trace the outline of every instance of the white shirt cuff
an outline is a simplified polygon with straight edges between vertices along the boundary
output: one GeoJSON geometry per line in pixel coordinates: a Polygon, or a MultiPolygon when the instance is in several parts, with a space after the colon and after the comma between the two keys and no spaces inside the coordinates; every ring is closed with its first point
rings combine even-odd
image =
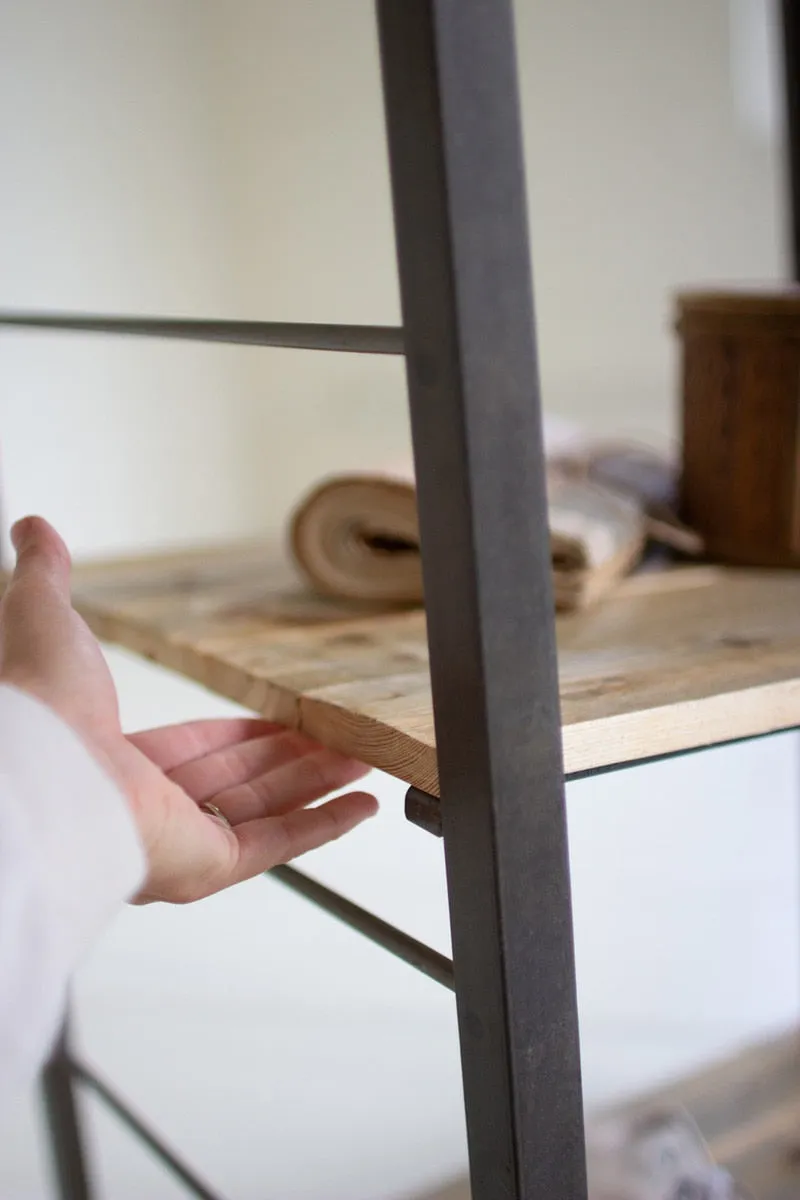
{"type": "Polygon", "coordinates": [[[64,967],[71,971],[123,902],[130,899],[145,881],[146,857],[134,821],[121,791],[104,772],[72,729],[45,705],[16,689],[5,685],[0,686],[0,764],[11,779],[21,815],[28,827],[40,874],[40,884],[57,927],[54,939],[60,950],[64,967]]]}

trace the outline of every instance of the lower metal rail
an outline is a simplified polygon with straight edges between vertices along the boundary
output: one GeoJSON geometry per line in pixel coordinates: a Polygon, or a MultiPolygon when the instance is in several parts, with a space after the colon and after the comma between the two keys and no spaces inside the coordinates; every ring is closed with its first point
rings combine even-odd
{"type": "Polygon", "coordinates": [[[450,990],[455,990],[453,962],[441,954],[292,867],[279,865],[264,876],[275,879],[324,910],[359,933],[450,990]]]}
{"type": "Polygon", "coordinates": [[[182,1182],[200,1200],[224,1200],[219,1194],[211,1191],[205,1182],[201,1180],[189,1166],[183,1162],[141,1118],[136,1115],[108,1084],[99,1078],[97,1074],[78,1060],[70,1059],[69,1065],[72,1075],[99,1098],[152,1152],[172,1174],[182,1182]]]}

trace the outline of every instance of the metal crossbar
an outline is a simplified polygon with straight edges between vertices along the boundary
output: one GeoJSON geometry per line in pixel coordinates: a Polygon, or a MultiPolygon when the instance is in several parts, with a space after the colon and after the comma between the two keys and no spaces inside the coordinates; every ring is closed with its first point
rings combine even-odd
{"type": "Polygon", "coordinates": [[[280,865],[267,873],[264,878],[273,878],[391,953],[450,990],[455,990],[453,963],[446,957],[292,867],[280,865]]]}
{"type": "Polygon", "coordinates": [[[196,319],[142,316],[122,316],[16,311],[0,311],[0,327],[63,332],[82,332],[282,348],[401,356],[404,352],[403,330],[398,327],[389,326],[351,325],[196,319]]]}
{"type": "Polygon", "coordinates": [[[118,1094],[93,1071],[79,1060],[68,1057],[68,1068],[73,1076],[96,1095],[153,1153],[199,1200],[222,1200],[221,1196],[210,1189],[189,1166],[173,1152],[150,1126],[130,1109],[118,1094]]]}
{"type": "MultiPolygon", "coordinates": [[[[199,1200],[222,1200],[166,1144],[150,1126],[96,1073],[70,1053],[66,1029],[58,1043],[45,1077],[48,1116],[58,1150],[57,1156],[63,1188],[66,1178],[71,1192],[64,1193],[73,1200],[91,1200],[90,1182],[82,1168],[84,1149],[81,1141],[74,1096],[70,1087],[74,1079],[91,1090],[154,1154],[199,1200]]],[[[455,988],[452,961],[359,906],[292,867],[279,866],[266,873],[264,878],[274,879],[435,981],[451,990],[455,988]]]]}

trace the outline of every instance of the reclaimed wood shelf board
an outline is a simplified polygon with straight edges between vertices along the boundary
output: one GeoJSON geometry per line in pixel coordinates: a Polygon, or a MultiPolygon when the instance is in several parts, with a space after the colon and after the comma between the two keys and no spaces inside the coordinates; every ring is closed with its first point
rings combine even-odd
{"type": "MultiPolygon", "coordinates": [[[[266,716],[303,729],[325,743],[434,794],[438,791],[435,744],[424,619],[420,610],[388,612],[317,597],[302,584],[280,555],[259,545],[242,545],[82,566],[75,570],[74,602],[98,636],[132,650],[266,716]]],[[[689,567],[633,575],[610,597],[589,612],[560,617],[557,622],[565,768],[571,774],[800,726],[800,574],[689,567]]]]}
{"type": "Polygon", "coordinates": [[[620,1110],[624,1112],[650,1112],[661,1107],[682,1106],[691,1113],[709,1144],[716,1161],[728,1168],[737,1180],[750,1189],[756,1200],[796,1200],[800,1193],[800,1037],[793,1033],[768,1043],[749,1049],[721,1064],[714,1065],[643,1100],[638,1100],[620,1110]]]}

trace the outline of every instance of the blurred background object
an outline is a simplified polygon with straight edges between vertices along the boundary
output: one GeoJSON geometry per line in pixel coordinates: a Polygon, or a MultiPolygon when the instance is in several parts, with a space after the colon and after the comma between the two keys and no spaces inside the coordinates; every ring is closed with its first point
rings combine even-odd
{"type": "Polygon", "coordinates": [[[719,561],[760,567],[797,567],[800,563],[800,464],[797,451],[800,437],[800,400],[797,383],[800,372],[800,290],[796,287],[685,292],[678,297],[678,324],[682,359],[682,461],[680,511],[685,521],[702,535],[709,555],[719,561]]]}
{"type": "MultiPolygon", "coordinates": [[[[399,316],[374,22],[369,0],[226,0],[0,0],[0,297],[3,306],[392,324],[399,316]]],[[[219,1188],[240,1200],[433,1200],[466,1163],[453,999],[275,886],[259,881],[190,909],[125,912],[76,984],[79,1033],[88,1054],[219,1188]]],[[[519,0],[517,17],[545,406],[599,432],[667,444],[675,434],[677,359],[670,323],[670,295],[685,282],[784,278],[788,257],[779,120],[754,118],[740,63],[770,92],[768,22],[761,44],[740,33],[759,5],[712,0],[519,0]]],[[[34,508],[53,518],[81,556],[230,536],[279,535],[294,498],[324,473],[407,451],[406,401],[399,360],[6,332],[0,336],[0,422],[8,519],[34,508]]],[[[571,784],[569,800],[586,1091],[592,1104],[630,1094],[794,1022],[798,1006],[797,741],[791,735],[571,784]]],[[[308,862],[318,876],[446,953],[448,940],[441,847],[403,820],[401,785],[379,779],[384,815],[368,829],[308,862]]],[[[110,653],[129,727],[231,710],[189,684],[116,651],[110,653]]],[[[183,1195],[108,1116],[89,1105],[104,1193],[119,1200],[183,1195]]],[[[48,1194],[33,1102],[0,1123],[0,1194],[18,1200],[48,1194]]]]}

